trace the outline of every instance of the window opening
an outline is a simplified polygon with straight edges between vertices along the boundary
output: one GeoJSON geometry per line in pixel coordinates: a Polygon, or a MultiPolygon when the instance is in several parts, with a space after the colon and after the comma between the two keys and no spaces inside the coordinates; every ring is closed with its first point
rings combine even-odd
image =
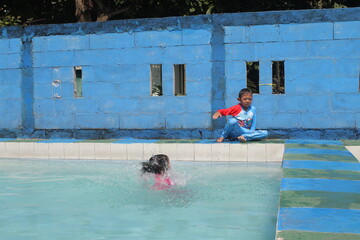
{"type": "Polygon", "coordinates": [[[175,96],[182,96],[186,95],[185,86],[185,79],[186,81],[185,74],[185,64],[175,64],[174,67],[174,77],[175,93],[174,91],[175,96]]]}
{"type": "Polygon", "coordinates": [[[284,61],[273,61],[272,64],[272,93],[275,94],[285,94],[285,80],[284,65],[284,61]]]}
{"type": "Polygon", "coordinates": [[[246,66],[247,88],[249,88],[252,92],[253,93],[259,93],[259,62],[246,62],[246,66]]]}
{"type": "Polygon", "coordinates": [[[151,96],[159,96],[163,95],[162,88],[162,65],[160,64],[152,64],[150,65],[151,79],[151,96]]]}
{"type": "Polygon", "coordinates": [[[82,67],[74,67],[75,78],[74,81],[74,96],[77,98],[82,97],[82,67]]]}

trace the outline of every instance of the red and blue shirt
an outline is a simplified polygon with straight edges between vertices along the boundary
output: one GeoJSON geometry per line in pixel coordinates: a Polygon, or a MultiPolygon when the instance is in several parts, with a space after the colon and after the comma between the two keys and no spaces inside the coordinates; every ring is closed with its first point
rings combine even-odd
{"type": "Polygon", "coordinates": [[[243,109],[240,104],[238,104],[226,109],[221,109],[217,111],[223,116],[227,116],[230,115],[237,119],[239,126],[247,129],[253,131],[255,131],[256,119],[256,111],[255,107],[251,106],[246,110],[243,109]]]}

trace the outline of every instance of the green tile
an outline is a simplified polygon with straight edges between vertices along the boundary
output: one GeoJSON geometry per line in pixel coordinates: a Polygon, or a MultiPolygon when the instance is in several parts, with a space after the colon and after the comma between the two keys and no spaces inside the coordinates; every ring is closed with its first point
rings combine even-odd
{"type": "Polygon", "coordinates": [[[283,238],[285,240],[360,240],[360,234],[340,233],[324,233],[316,232],[296,231],[291,230],[287,231],[282,231],[277,233],[277,239],[283,238]]]}
{"type": "Polygon", "coordinates": [[[110,143],[115,142],[121,140],[119,139],[101,139],[97,140],[84,140],[78,141],[75,143],[110,143]]]}
{"type": "Polygon", "coordinates": [[[340,140],[342,141],[344,145],[349,146],[360,146],[360,140],[340,140]]]}
{"type": "Polygon", "coordinates": [[[4,142],[40,142],[46,140],[44,139],[16,139],[14,140],[9,140],[4,142]]]}
{"type": "Polygon", "coordinates": [[[261,143],[266,144],[270,143],[283,144],[285,143],[285,140],[283,139],[263,139],[259,141],[247,141],[246,143],[250,144],[255,143],[261,143]]]}
{"type": "Polygon", "coordinates": [[[314,144],[286,144],[285,147],[288,148],[302,148],[319,149],[325,149],[342,150],[347,150],[345,146],[341,145],[328,145],[324,144],[320,145],[314,144]]]}
{"type": "Polygon", "coordinates": [[[300,169],[284,168],[283,171],[283,177],[286,178],[314,178],[331,179],[352,180],[360,180],[360,172],[354,171],[340,170],[336,170],[314,169],[300,169]]]}
{"type": "Polygon", "coordinates": [[[336,155],[316,154],[293,154],[288,153],[284,154],[284,160],[310,160],[325,161],[329,161],[348,162],[358,162],[358,160],[353,156],[346,156],[336,155]]]}
{"type": "Polygon", "coordinates": [[[162,139],[164,140],[160,140],[155,143],[194,143],[200,141],[199,139],[162,139]]]}
{"type": "Polygon", "coordinates": [[[360,193],[331,192],[317,191],[281,191],[280,198],[280,207],[300,207],[323,208],[351,209],[360,209],[360,193]]]}

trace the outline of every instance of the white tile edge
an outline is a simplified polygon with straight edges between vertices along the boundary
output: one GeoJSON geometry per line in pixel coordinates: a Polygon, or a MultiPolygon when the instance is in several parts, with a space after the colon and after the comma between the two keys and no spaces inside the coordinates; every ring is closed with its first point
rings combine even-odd
{"type": "MultiPolygon", "coordinates": [[[[228,162],[244,162],[245,159],[234,160],[229,158],[234,147],[233,144],[226,144],[227,146],[219,146],[220,152],[217,151],[213,153],[218,156],[222,152],[228,149],[228,153],[226,158],[221,159],[217,156],[212,156],[212,152],[202,154],[209,159],[202,159],[201,157],[197,157],[197,154],[195,150],[195,146],[200,144],[199,143],[176,143],[173,148],[169,147],[169,145],[163,145],[168,147],[166,153],[170,156],[176,156],[173,160],[184,161],[211,161],[215,161],[228,162]],[[180,150],[183,144],[185,149],[190,147],[194,151],[184,156],[188,156],[183,159],[180,157],[181,150],[180,150]],[[170,152],[172,149],[176,152],[170,152]]],[[[110,149],[107,149],[105,156],[105,160],[129,160],[132,156],[137,155],[137,159],[131,159],[134,160],[146,160],[150,157],[145,155],[150,152],[145,150],[148,144],[148,148],[158,149],[160,154],[166,149],[162,149],[160,144],[155,148],[154,143],[145,143],[139,145],[143,145],[143,149],[139,150],[144,154],[132,152],[137,150],[132,147],[127,147],[131,144],[123,144],[128,151],[124,151],[122,156],[117,155],[116,157],[112,156],[111,146],[115,146],[116,143],[108,143],[102,145],[110,145],[110,149]],[[140,155],[142,155],[142,159],[138,159],[140,155]]],[[[67,152],[58,157],[62,160],[102,160],[104,157],[103,153],[98,155],[96,152],[96,143],[87,144],[81,143],[71,143],[79,146],[74,147],[80,152],[76,154],[78,156],[72,156],[67,152]],[[87,156],[81,156],[81,151],[84,146],[94,148],[90,153],[84,154],[87,156]],[[95,156],[92,158],[89,156],[95,156]]],[[[285,144],[281,143],[263,143],[262,149],[265,147],[265,154],[263,162],[282,162],[285,148],[285,144]],[[276,155],[276,157],[266,156],[270,153],[276,155]],[[273,149],[270,152],[269,149],[273,149]]],[[[45,143],[49,146],[47,148],[49,152],[45,155],[49,157],[44,157],[43,151],[41,156],[36,154],[37,145],[44,145],[44,143],[33,143],[33,154],[29,153],[28,154],[33,156],[33,159],[42,159],[46,158],[53,159],[57,156],[51,156],[50,151],[52,149],[51,145],[59,145],[59,143],[45,143]]],[[[4,156],[0,156],[0,158],[13,159],[20,158],[20,143],[15,143],[19,146],[16,148],[5,148],[5,152],[4,156]],[[18,152],[15,152],[17,148],[18,152]]],[[[246,154],[246,162],[260,162],[259,159],[252,161],[249,157],[249,152],[247,149],[246,154]]],[[[360,154],[360,146],[356,146],[359,150],[354,151],[351,147],[347,149],[355,155],[356,153],[360,154]]],[[[239,146],[248,148],[250,144],[240,144],[239,146]]],[[[217,144],[205,144],[212,146],[217,144]]],[[[357,157],[359,160],[360,156],[357,157]]]]}

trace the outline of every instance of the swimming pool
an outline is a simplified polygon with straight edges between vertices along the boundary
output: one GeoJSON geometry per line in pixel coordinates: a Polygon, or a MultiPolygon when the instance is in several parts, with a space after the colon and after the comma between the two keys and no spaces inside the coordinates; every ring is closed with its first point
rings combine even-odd
{"type": "Polygon", "coordinates": [[[139,175],[139,162],[115,161],[111,162],[89,161],[0,160],[0,231],[3,239],[137,239],[241,239],[266,240],[275,238],[276,219],[282,170],[280,163],[252,163],[172,162],[173,174],[178,186],[166,191],[149,190],[148,184],[139,175]]]}

